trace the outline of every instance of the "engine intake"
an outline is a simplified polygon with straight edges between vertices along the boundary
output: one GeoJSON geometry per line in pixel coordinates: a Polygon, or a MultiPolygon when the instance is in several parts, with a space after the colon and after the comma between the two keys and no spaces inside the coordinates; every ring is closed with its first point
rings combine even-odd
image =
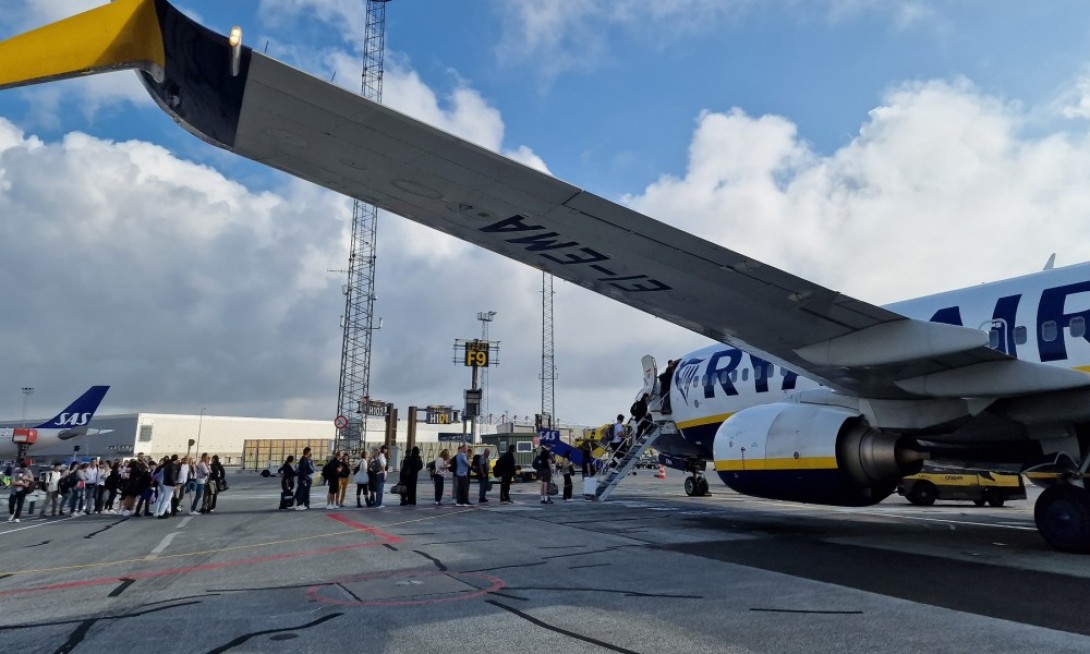
{"type": "Polygon", "coordinates": [[[874,430],[860,413],[838,407],[781,402],[749,408],[735,414],[720,426],[714,441],[715,469],[726,484],[737,492],[766,498],[846,506],[864,506],[879,502],[893,492],[901,477],[920,471],[923,458],[904,437],[874,430]]]}

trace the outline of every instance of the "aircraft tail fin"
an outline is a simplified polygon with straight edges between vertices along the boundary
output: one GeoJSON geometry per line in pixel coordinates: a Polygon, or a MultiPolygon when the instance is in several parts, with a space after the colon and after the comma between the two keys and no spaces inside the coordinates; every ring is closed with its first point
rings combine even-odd
{"type": "Polygon", "coordinates": [[[87,425],[96,411],[110,386],[93,386],[84,393],[67,407],[47,422],[36,426],[40,429],[69,429],[87,425]]]}

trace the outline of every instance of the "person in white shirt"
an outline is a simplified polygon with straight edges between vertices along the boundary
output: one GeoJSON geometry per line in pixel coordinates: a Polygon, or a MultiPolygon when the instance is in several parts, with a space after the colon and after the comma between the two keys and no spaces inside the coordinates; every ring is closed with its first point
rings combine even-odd
{"type": "Polygon", "coordinates": [[[432,476],[435,492],[435,506],[440,506],[444,490],[444,476],[449,469],[448,462],[450,458],[450,454],[448,449],[443,449],[433,463],[434,468],[434,472],[432,476]]]}
{"type": "Polygon", "coordinates": [[[210,464],[210,458],[208,454],[204,452],[195,467],[194,472],[195,490],[193,499],[190,508],[190,514],[195,515],[198,513],[197,508],[203,499],[208,479],[211,471],[210,464]]]}
{"type": "Polygon", "coordinates": [[[83,476],[85,484],[84,491],[84,511],[85,515],[89,515],[96,510],[95,503],[99,481],[99,473],[97,460],[88,464],[86,470],[83,476]]]}
{"type": "Polygon", "coordinates": [[[50,517],[55,516],[58,510],[59,498],[59,483],[62,476],[62,468],[60,464],[55,464],[52,469],[46,474],[45,485],[46,498],[43,502],[39,515],[45,518],[47,505],[50,509],[50,517]]]}
{"type": "Polygon", "coordinates": [[[187,484],[191,475],[190,459],[187,455],[186,457],[181,458],[177,468],[176,481],[173,491],[173,496],[171,504],[171,511],[172,515],[177,515],[179,505],[186,494],[187,484]]]}

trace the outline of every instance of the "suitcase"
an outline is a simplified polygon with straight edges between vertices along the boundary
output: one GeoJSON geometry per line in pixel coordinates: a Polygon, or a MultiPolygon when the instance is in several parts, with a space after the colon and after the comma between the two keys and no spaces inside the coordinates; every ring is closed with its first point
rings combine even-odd
{"type": "Polygon", "coordinates": [[[594,499],[597,489],[597,478],[593,477],[585,477],[583,480],[583,494],[586,499],[594,499]]]}
{"type": "Polygon", "coordinates": [[[293,492],[289,491],[282,491],[279,508],[281,510],[289,509],[293,507],[294,503],[294,496],[293,492]]]}

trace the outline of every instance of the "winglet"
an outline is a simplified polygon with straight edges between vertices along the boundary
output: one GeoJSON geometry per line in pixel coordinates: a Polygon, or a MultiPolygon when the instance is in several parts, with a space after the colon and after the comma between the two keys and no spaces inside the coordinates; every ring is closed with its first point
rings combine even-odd
{"type": "Polygon", "coordinates": [[[163,36],[160,28],[156,0],[118,0],[111,3],[0,42],[0,89],[8,88],[122,69],[141,69],[158,81],[162,81],[165,67],[163,36]]]}

